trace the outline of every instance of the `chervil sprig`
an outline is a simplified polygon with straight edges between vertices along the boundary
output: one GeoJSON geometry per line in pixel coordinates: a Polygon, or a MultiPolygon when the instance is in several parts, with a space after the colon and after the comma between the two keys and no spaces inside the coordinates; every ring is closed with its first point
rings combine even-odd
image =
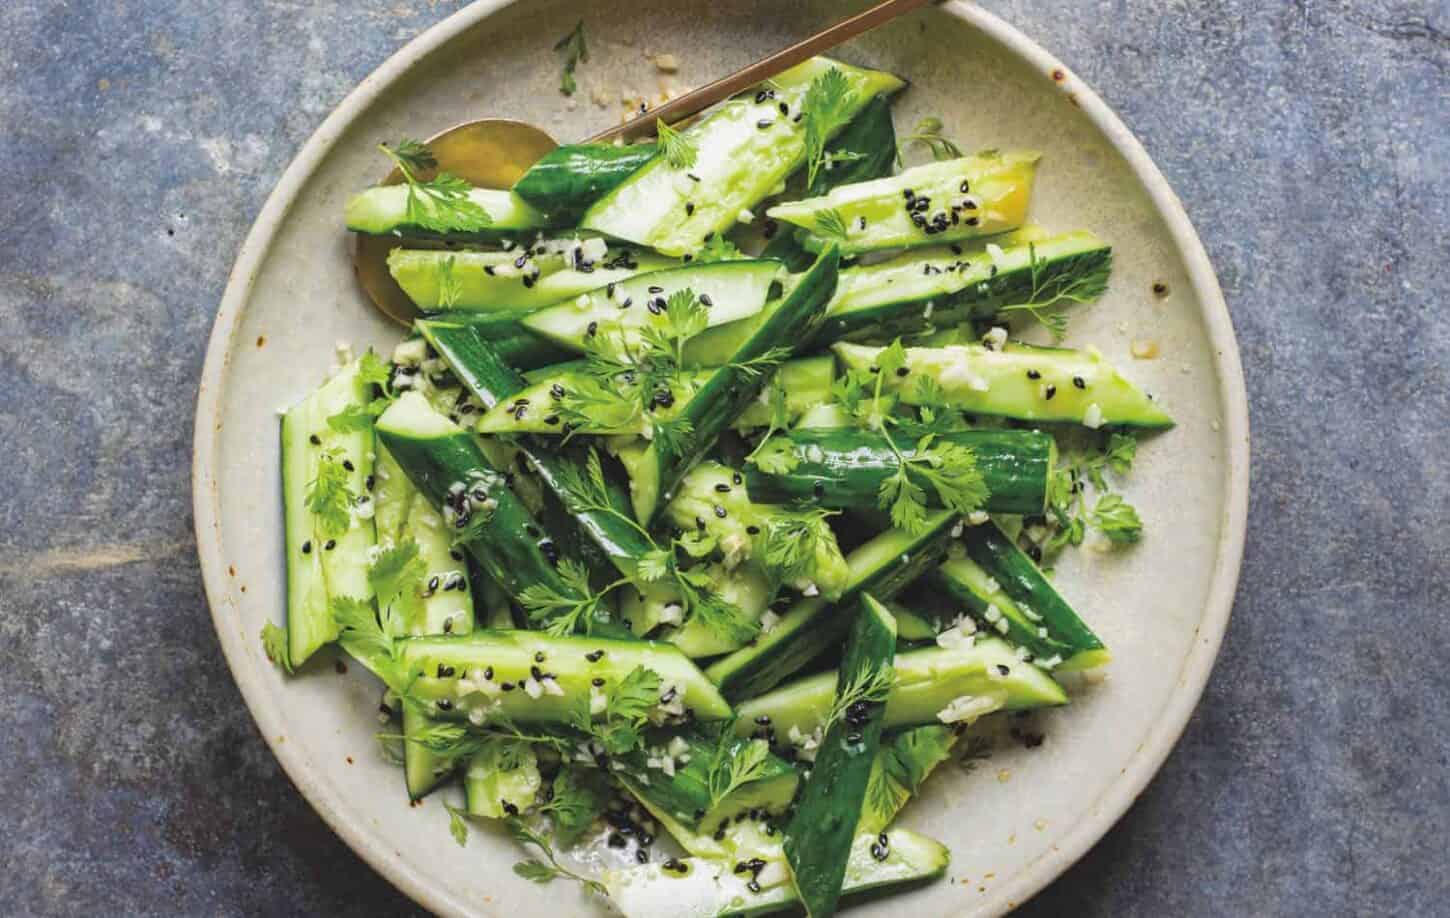
{"type": "Polygon", "coordinates": [[[855,95],[846,77],[838,68],[832,67],[814,79],[806,91],[801,107],[807,172],[806,187],[814,184],[816,175],[826,160],[825,146],[835,132],[849,122],[854,104],[855,95]]]}
{"type": "Polygon", "coordinates": [[[1047,270],[1049,259],[1038,256],[1034,244],[1029,243],[1029,258],[1031,290],[1025,301],[1001,307],[998,311],[999,315],[1009,315],[1016,312],[1024,312],[1034,320],[1048,329],[1056,341],[1066,336],[1068,314],[1051,308],[1068,303],[1083,304],[1095,301],[1106,290],[1111,272],[1111,258],[1073,259],[1067,271],[1053,272],[1047,270]]]}
{"type": "Polygon", "coordinates": [[[315,516],[317,532],[324,538],[337,538],[351,527],[352,511],[356,496],[349,484],[350,473],[344,465],[345,458],[341,450],[328,450],[320,454],[315,477],[309,482],[305,497],[308,509],[315,516]]]}
{"type": "Polygon", "coordinates": [[[708,809],[712,810],[737,789],[763,777],[769,764],[769,746],[765,741],[757,739],[742,741],[734,735],[733,720],[723,725],[707,771],[707,786],[710,797],[710,803],[708,809]]]}
{"type": "Polygon", "coordinates": [[[569,870],[559,862],[548,840],[528,827],[520,819],[512,818],[507,821],[508,830],[515,841],[524,846],[535,845],[547,860],[543,861],[533,858],[516,863],[513,868],[515,874],[536,883],[545,884],[559,877],[577,882],[594,892],[605,896],[606,890],[602,883],[569,870]]]}
{"type": "Polygon", "coordinates": [[[437,167],[436,159],[426,146],[415,140],[405,138],[396,145],[380,144],[379,148],[395,163],[407,186],[406,222],[434,232],[474,232],[490,226],[493,221],[485,209],[470,197],[471,184],[450,172],[439,172],[432,180],[422,181],[417,174],[437,167]]]}

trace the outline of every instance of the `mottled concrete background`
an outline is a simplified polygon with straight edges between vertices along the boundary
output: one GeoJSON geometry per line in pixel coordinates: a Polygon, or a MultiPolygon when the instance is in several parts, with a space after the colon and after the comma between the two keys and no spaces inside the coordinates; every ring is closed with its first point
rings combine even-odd
{"type": "MultiPolygon", "coordinates": [[[[1233,310],[1251,393],[1255,468],[1248,549],[1233,624],[1205,699],[1164,771],[1097,850],[1024,910],[1028,915],[1450,915],[1449,679],[1441,663],[1450,640],[1450,485],[1446,471],[1450,186],[1450,6],[1443,2],[1001,0],[990,5],[1062,57],[1121,113],[1167,174],[1203,235],[1233,310]]],[[[213,641],[194,554],[189,488],[192,408],[204,345],[233,255],[268,191],[301,143],[345,92],[406,40],[457,7],[423,0],[196,0],[6,0],[0,8],[0,593],[0,912],[8,914],[400,914],[412,907],[335,839],[287,781],[257,734],[213,641]]]]}

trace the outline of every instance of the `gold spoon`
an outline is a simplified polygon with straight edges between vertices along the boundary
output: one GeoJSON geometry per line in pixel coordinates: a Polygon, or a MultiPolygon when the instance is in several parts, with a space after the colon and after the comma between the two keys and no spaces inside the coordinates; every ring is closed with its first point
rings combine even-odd
{"type": "MultiPolygon", "coordinates": [[[[648,112],[649,117],[639,117],[590,137],[585,143],[603,143],[618,139],[631,140],[654,132],[655,121],[677,122],[892,19],[925,5],[931,0],[886,0],[723,78],[678,97],[648,112]]],[[[441,170],[450,172],[478,187],[508,189],[536,162],[558,145],[547,133],[532,124],[508,119],[480,119],[451,127],[426,141],[441,170]]],[[[410,325],[419,312],[392,277],[386,264],[389,253],[403,244],[395,237],[354,234],[353,263],[360,284],[380,310],[402,325],[410,325]]],[[[404,179],[396,166],[379,184],[397,184],[404,179]]],[[[444,243],[409,242],[413,247],[445,247],[444,243]]],[[[433,178],[433,172],[416,176],[423,181],[433,178]]]]}

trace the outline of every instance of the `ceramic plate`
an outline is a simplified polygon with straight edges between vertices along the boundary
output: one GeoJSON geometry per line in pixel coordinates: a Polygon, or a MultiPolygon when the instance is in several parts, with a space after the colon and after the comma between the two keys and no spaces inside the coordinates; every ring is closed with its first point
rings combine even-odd
{"type": "MultiPolygon", "coordinates": [[[[898,126],[937,113],[966,147],[1029,147],[1044,151],[1032,217],[1054,229],[1090,228],[1112,243],[1116,257],[1111,289],[1098,305],[1074,315],[1069,343],[1096,346],[1164,404],[1180,423],[1174,431],[1146,439],[1126,492],[1148,523],[1142,544],[1112,554],[1068,553],[1057,582],[1116,655],[1107,679],[1041,719],[1047,742],[1036,749],[1006,748],[973,770],[944,767],[903,821],[951,846],[951,879],[871,903],[862,914],[1001,914],[1048,883],[1099,839],[1149,781],[1178,736],[1206,681],[1227,621],[1243,544],[1248,470],[1246,401],[1229,317],[1205,254],[1180,205],[1142,148],[1089,88],[1043,50],[1001,21],[971,5],[948,3],[908,17],[837,52],[848,61],[897,72],[913,83],[895,105],[898,126]],[[1157,341],[1158,359],[1133,360],[1133,339],[1157,341]]],[[[436,797],[410,808],[398,770],[381,760],[374,740],[379,686],[356,666],[340,677],[329,662],[286,680],[266,661],[258,635],[263,622],[283,620],[284,580],[277,414],[322,381],[338,345],[391,347],[399,332],[371,309],[353,281],[341,219],[345,197],[377,180],[387,165],[373,148],[379,140],[425,135],[472,116],[493,115],[532,120],[563,141],[584,137],[618,118],[618,102],[599,108],[588,99],[592,85],[656,94],[659,78],[645,53],[673,52],[683,64],[675,83],[692,86],[726,73],[841,16],[838,3],[638,1],[587,14],[592,57],[581,73],[584,89],[572,106],[559,93],[554,41],[587,9],[583,3],[487,3],[471,5],[420,36],[360,84],[310,139],[273,192],[241,250],[217,318],[201,382],[195,436],[194,497],[199,551],[214,622],[232,671],[268,743],[310,803],[363,858],[421,904],[444,915],[512,915],[547,906],[555,915],[603,913],[574,887],[533,885],[510,872],[520,854],[508,839],[481,829],[463,849],[449,838],[446,813],[436,797]]]]}

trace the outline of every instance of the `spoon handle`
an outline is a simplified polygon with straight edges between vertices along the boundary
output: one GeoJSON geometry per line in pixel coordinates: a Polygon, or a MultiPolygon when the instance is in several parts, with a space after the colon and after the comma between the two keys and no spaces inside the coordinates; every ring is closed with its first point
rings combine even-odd
{"type": "Polygon", "coordinates": [[[586,143],[610,142],[617,138],[628,140],[654,133],[656,119],[671,123],[681,120],[829,49],[906,13],[926,5],[931,0],[884,0],[879,3],[830,27],[727,76],[676,98],[648,112],[648,117],[642,116],[602,132],[588,139],[586,143]]]}

